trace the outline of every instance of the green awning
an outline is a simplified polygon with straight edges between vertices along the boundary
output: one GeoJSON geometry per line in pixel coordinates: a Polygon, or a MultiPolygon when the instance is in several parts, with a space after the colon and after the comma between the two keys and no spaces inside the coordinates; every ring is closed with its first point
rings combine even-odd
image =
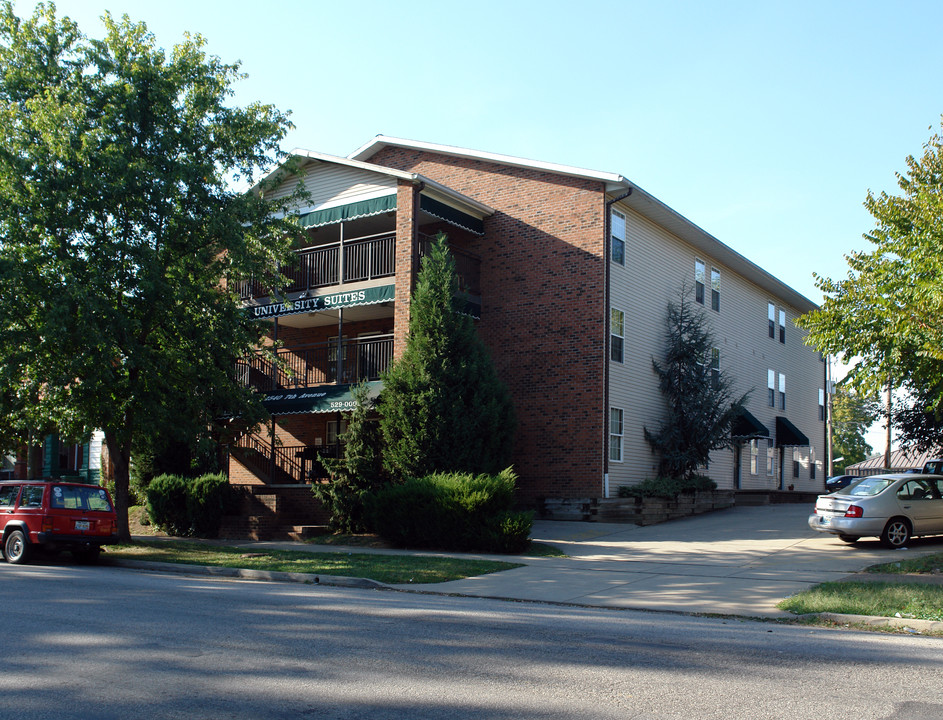
{"type": "Polygon", "coordinates": [[[396,206],[396,193],[389,195],[330,208],[315,211],[299,216],[298,220],[300,227],[319,227],[364,217],[376,215],[395,210],[396,206]]]}
{"type": "Polygon", "coordinates": [[[361,290],[329,294],[306,298],[300,298],[295,300],[247,307],[246,311],[255,319],[265,319],[303,313],[311,313],[345,307],[371,305],[395,300],[395,284],[366,288],[361,290]]]}
{"type": "Polygon", "coordinates": [[[775,444],[777,447],[792,446],[809,446],[811,441],[792,423],[786,418],[782,416],[776,416],[776,440],[775,444]]]}
{"type": "Polygon", "coordinates": [[[420,210],[445,221],[450,224],[481,236],[485,235],[483,221],[448,205],[425,195],[420,195],[420,210]]]}
{"type": "MultiPolygon", "coordinates": [[[[355,403],[350,384],[331,385],[291,390],[269,392],[262,399],[262,403],[271,415],[306,414],[338,412],[350,412],[354,407],[355,403]]],[[[368,397],[375,401],[383,387],[382,381],[368,382],[368,397]]]]}
{"type": "Polygon", "coordinates": [[[744,440],[760,438],[768,438],[770,434],[768,428],[764,425],[747,410],[743,408],[740,413],[734,421],[731,428],[731,437],[736,440],[744,440]]]}

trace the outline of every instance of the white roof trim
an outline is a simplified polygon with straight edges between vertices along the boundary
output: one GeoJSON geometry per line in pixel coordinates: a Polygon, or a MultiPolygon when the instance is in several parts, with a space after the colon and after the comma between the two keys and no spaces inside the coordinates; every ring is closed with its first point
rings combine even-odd
{"type": "Polygon", "coordinates": [[[381,135],[377,135],[375,138],[348,155],[349,160],[366,160],[387,145],[393,145],[412,148],[446,155],[466,157],[507,165],[546,171],[553,173],[597,180],[608,184],[629,185],[628,181],[619,174],[589,170],[582,168],[526,159],[494,153],[466,149],[458,147],[425,142],[408,140],[381,135]]]}
{"type": "MultiPolygon", "coordinates": [[[[421,184],[440,193],[470,210],[472,214],[478,214],[484,217],[493,215],[495,210],[484,204],[420,174],[401,171],[378,165],[353,159],[336,156],[300,148],[297,148],[288,153],[289,157],[299,157],[325,163],[330,163],[360,169],[413,183],[417,185],[421,184]]],[[[257,190],[261,183],[270,178],[285,164],[281,163],[253,186],[252,191],[257,190]]],[[[381,196],[389,193],[381,192],[376,196],[381,196]]],[[[318,209],[329,207],[326,205],[318,209]]]]}

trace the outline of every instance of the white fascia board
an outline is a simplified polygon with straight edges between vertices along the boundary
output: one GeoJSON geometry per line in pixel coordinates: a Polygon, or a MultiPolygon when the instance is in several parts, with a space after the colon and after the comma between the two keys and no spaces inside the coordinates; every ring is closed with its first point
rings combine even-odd
{"type": "Polygon", "coordinates": [[[494,153],[472,150],[458,147],[379,135],[350,154],[348,158],[359,160],[366,160],[388,145],[411,148],[441,154],[469,158],[506,165],[595,180],[619,186],[626,185],[626,179],[619,174],[591,170],[558,164],[532,160],[494,153]]]}

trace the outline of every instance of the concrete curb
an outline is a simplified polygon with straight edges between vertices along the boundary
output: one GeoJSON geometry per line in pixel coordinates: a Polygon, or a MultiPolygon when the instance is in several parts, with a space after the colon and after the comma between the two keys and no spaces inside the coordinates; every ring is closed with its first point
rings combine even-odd
{"type": "Polygon", "coordinates": [[[236,578],[257,581],[286,582],[370,589],[390,589],[387,585],[370,579],[276,571],[269,571],[160,562],[156,561],[109,559],[107,565],[127,568],[184,574],[236,578]]]}
{"type": "Polygon", "coordinates": [[[885,627],[911,631],[919,633],[943,633],[943,622],[897,617],[885,617],[830,613],[814,613],[795,617],[799,619],[812,618],[828,621],[837,624],[860,625],[871,627],[885,627]]]}

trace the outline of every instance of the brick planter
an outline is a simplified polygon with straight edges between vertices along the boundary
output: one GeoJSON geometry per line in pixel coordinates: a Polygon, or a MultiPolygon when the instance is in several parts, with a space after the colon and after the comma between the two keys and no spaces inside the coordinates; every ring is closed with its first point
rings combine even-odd
{"type": "Polygon", "coordinates": [[[595,501],[592,519],[599,522],[625,522],[640,525],[649,525],[731,507],[735,504],[733,490],[714,490],[689,494],[683,493],[678,498],[671,500],[660,498],[624,498],[602,499],[595,501]]]}

